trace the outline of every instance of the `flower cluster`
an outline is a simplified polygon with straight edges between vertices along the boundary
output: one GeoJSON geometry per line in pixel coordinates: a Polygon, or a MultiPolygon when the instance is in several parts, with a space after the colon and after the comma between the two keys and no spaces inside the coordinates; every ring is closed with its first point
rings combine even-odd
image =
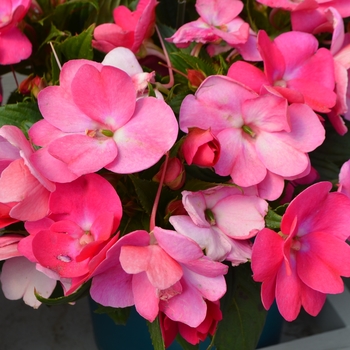
{"type": "Polygon", "coordinates": [[[19,72],[28,76],[0,107],[0,256],[3,263],[0,278],[2,290],[8,299],[20,299],[36,309],[43,303],[76,301],[86,292],[107,311],[114,307],[126,312],[131,306],[153,326],[153,344],[158,350],[168,347],[177,336],[194,345],[210,337],[217,348],[235,348],[234,333],[238,337],[243,331],[230,328],[229,319],[241,317],[247,325],[251,314],[243,312],[247,306],[255,308],[254,320],[244,332],[249,333],[247,348],[255,349],[265,318],[261,305],[268,310],[275,300],[280,313],[288,322],[296,319],[302,307],[314,317],[320,312],[328,294],[342,293],[344,286],[342,277],[350,277],[350,226],[350,140],[348,134],[350,115],[350,5],[345,1],[321,0],[300,1],[272,0],[197,0],[194,6],[180,1],[123,1],[115,8],[112,1],[76,0],[4,0],[0,7],[0,73],[19,72]],[[235,310],[225,310],[233,297],[236,305],[235,310]],[[61,293],[60,298],[50,298],[53,293],[61,293]]]}

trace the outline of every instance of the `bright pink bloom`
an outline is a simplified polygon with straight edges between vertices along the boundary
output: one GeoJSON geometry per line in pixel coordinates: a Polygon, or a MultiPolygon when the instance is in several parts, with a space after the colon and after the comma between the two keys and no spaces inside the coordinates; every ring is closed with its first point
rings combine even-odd
{"type": "Polygon", "coordinates": [[[204,167],[213,167],[218,161],[220,157],[220,153],[221,149],[219,141],[216,138],[211,132],[210,129],[204,130],[195,127],[189,129],[188,134],[185,138],[181,148],[181,151],[188,165],[192,164],[204,167]]]}
{"type": "Polygon", "coordinates": [[[187,210],[188,215],[172,215],[169,220],[177,232],[196,241],[199,245],[212,260],[219,261],[228,260],[234,265],[246,262],[251,258],[251,245],[249,239],[265,226],[264,217],[267,213],[268,205],[263,199],[255,196],[243,195],[241,191],[235,187],[220,186],[197,192],[182,191],[184,208],[187,210]]]}
{"type": "Polygon", "coordinates": [[[112,237],[119,225],[122,214],[121,203],[119,197],[110,183],[97,174],[90,174],[81,177],[73,182],[65,184],[57,184],[57,188],[50,198],[50,216],[39,221],[26,223],[26,228],[31,235],[21,241],[19,245],[19,251],[29,259],[55,272],[61,278],[72,278],[72,292],[88,279],[100,259],[104,259],[103,250],[109,243],[111,239],[115,241],[112,237]]]}
{"type": "Polygon", "coordinates": [[[249,27],[248,23],[244,22],[241,18],[237,17],[243,8],[243,3],[239,0],[196,0],[196,9],[200,17],[198,20],[184,24],[172,37],[167,39],[169,41],[180,47],[185,47],[189,46],[191,42],[206,43],[218,43],[222,40],[226,41],[231,47],[239,44],[243,44],[247,42],[249,34],[249,27]]]}
{"type": "Polygon", "coordinates": [[[0,65],[5,65],[14,64],[28,58],[32,52],[32,45],[28,39],[17,27],[18,23],[24,18],[31,4],[31,0],[1,0],[0,9],[0,65]]]}
{"type": "Polygon", "coordinates": [[[282,219],[280,232],[278,233],[267,228],[260,231],[257,235],[253,246],[252,263],[253,277],[255,281],[262,282],[261,296],[264,307],[269,309],[275,297],[281,315],[288,321],[292,321],[298,316],[301,306],[310,314],[314,316],[318,314],[324,304],[327,294],[341,293],[344,288],[341,276],[350,277],[350,247],[345,241],[350,234],[349,222],[350,210],[350,201],[345,195],[335,192],[329,194],[332,184],[328,182],[321,182],[311,186],[296,197],[289,205],[282,219]]]}
{"type": "Polygon", "coordinates": [[[39,107],[44,119],[33,125],[29,132],[34,143],[44,147],[35,153],[33,161],[40,167],[47,177],[57,182],[66,182],[71,181],[81,175],[95,172],[104,167],[116,173],[130,173],[143,170],[155,164],[173,145],[177,137],[178,127],[174,113],[164,101],[151,97],[136,99],[137,95],[132,79],[123,71],[117,68],[86,60],[71,60],[63,66],[60,76],[60,86],[50,86],[41,91],[38,97],[39,107]]]}
{"type": "Polygon", "coordinates": [[[195,94],[186,96],[181,106],[180,113],[180,128],[186,133],[192,128],[210,129],[220,143],[221,147],[220,157],[214,168],[216,173],[223,176],[230,175],[234,183],[244,187],[256,185],[263,181],[270,172],[282,178],[300,177],[310,170],[310,162],[307,153],[313,150],[323,142],[325,135],[324,129],[318,117],[307,105],[296,103],[288,106],[286,99],[270,94],[260,96],[255,92],[229,78],[221,76],[210,76],[204,81],[195,94]]]}
{"type": "Polygon", "coordinates": [[[228,72],[228,76],[248,86],[258,93],[266,93],[266,90],[274,94],[285,97],[291,103],[305,103],[317,112],[329,112],[336,102],[334,70],[334,60],[330,51],[324,48],[318,49],[318,40],[312,35],[307,33],[297,32],[288,32],[280,35],[271,41],[265,31],[259,31],[258,36],[258,48],[264,62],[264,72],[258,68],[248,63],[241,61],[235,62],[230,68],[228,72]]]}
{"type": "Polygon", "coordinates": [[[138,52],[144,40],[149,38],[153,33],[155,21],[155,8],[157,4],[157,0],[140,0],[134,12],[130,11],[126,6],[119,6],[113,10],[113,15],[115,24],[109,23],[97,26],[94,31],[94,39],[92,42],[93,47],[106,53],[117,47],[125,47],[136,53],[138,52]]]}
{"type": "Polygon", "coordinates": [[[162,334],[166,348],[170,346],[175,339],[176,335],[179,334],[188,342],[193,345],[197,344],[201,341],[205,340],[209,334],[214,335],[219,321],[222,319],[222,314],[219,302],[213,302],[206,300],[207,308],[207,314],[205,319],[199,326],[194,328],[187,325],[183,323],[173,321],[162,312],[159,315],[160,325],[162,332],[162,334]]]}
{"type": "Polygon", "coordinates": [[[203,255],[201,248],[193,241],[175,232],[156,227],[151,235],[145,231],[135,231],[124,236],[108,251],[106,259],[95,271],[90,292],[93,299],[102,305],[116,307],[125,307],[134,305],[139,314],[151,322],[155,319],[160,310],[173,320],[185,323],[192,327],[196,327],[203,322],[207,313],[207,306],[204,299],[215,301],[221,298],[227,290],[223,274],[227,273],[227,266],[213,261],[203,255]]]}
{"type": "Polygon", "coordinates": [[[0,128],[0,193],[1,213],[5,218],[6,222],[6,211],[13,222],[20,220],[24,221],[29,220],[37,220],[43,218],[48,212],[48,201],[51,192],[55,190],[55,184],[45,178],[32,163],[31,157],[34,153],[33,148],[25,137],[21,130],[14,126],[6,125],[0,128]]]}

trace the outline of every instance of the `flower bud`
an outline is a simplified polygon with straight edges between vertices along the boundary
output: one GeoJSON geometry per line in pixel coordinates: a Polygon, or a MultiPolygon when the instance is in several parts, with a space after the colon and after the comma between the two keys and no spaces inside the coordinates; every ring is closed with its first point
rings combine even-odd
{"type": "Polygon", "coordinates": [[[200,71],[192,69],[187,69],[187,74],[189,82],[190,87],[194,88],[198,88],[203,81],[205,80],[206,76],[200,71]]]}
{"type": "MultiPolygon", "coordinates": [[[[164,184],[173,190],[177,190],[181,188],[183,185],[185,181],[185,175],[184,166],[182,162],[177,158],[170,158],[167,165],[164,181],[164,184]]],[[[158,172],[153,178],[153,181],[160,182],[160,181],[164,167],[164,163],[163,163],[158,172]]]]}
{"type": "Polygon", "coordinates": [[[188,215],[187,211],[186,210],[183,205],[182,200],[171,200],[173,201],[169,202],[165,210],[167,216],[176,215],[188,215]]]}
{"type": "Polygon", "coordinates": [[[215,165],[219,159],[221,149],[219,141],[216,138],[211,132],[210,129],[205,130],[198,128],[190,128],[182,146],[182,152],[184,157],[186,161],[189,165],[193,164],[204,167],[211,167],[215,165]]]}
{"type": "Polygon", "coordinates": [[[46,85],[43,79],[38,76],[29,75],[26,79],[21,82],[18,89],[21,94],[25,95],[29,95],[31,94],[36,98],[38,94],[42,89],[46,87],[46,85]]]}

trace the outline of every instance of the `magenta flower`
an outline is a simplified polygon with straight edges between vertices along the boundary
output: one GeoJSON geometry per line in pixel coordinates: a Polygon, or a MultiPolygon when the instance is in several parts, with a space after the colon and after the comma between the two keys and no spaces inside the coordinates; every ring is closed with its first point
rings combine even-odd
{"type": "Polygon", "coordinates": [[[104,259],[103,250],[109,244],[111,239],[115,241],[112,237],[119,225],[122,214],[122,209],[119,197],[110,183],[97,174],[90,174],[81,177],[73,182],[65,184],[57,184],[57,188],[50,198],[50,215],[42,220],[26,223],[26,228],[30,235],[22,240],[19,245],[19,251],[30,260],[38,263],[42,266],[53,271],[61,278],[72,278],[72,291],[88,279],[100,259],[104,259]],[[102,258],[98,255],[102,252],[102,258]]]}
{"type": "Polygon", "coordinates": [[[130,11],[126,6],[119,6],[113,10],[113,16],[115,23],[102,24],[96,27],[94,31],[94,40],[92,42],[93,47],[106,53],[117,47],[125,47],[136,53],[138,52],[144,40],[149,38],[153,33],[155,21],[155,8],[157,4],[157,0],[140,0],[134,12],[130,11]]]}
{"type": "Polygon", "coordinates": [[[274,94],[285,97],[289,103],[304,103],[310,106],[314,110],[320,112],[329,112],[336,102],[334,70],[334,60],[330,51],[324,48],[318,49],[318,40],[312,35],[307,33],[297,32],[289,32],[281,34],[272,41],[270,39],[265,31],[259,31],[258,36],[258,48],[264,62],[264,72],[252,65],[243,61],[238,61],[231,66],[228,72],[229,77],[242,83],[248,86],[258,93],[266,93],[266,90],[274,94]]]}
{"type": "Polygon", "coordinates": [[[24,221],[29,220],[37,220],[42,218],[48,214],[48,204],[50,193],[55,190],[55,184],[45,178],[31,160],[31,156],[34,154],[34,150],[20,129],[14,126],[6,125],[0,128],[0,193],[0,204],[1,216],[10,223],[20,220],[24,221]],[[8,213],[9,219],[6,213],[8,213]]]}
{"type": "Polygon", "coordinates": [[[28,58],[32,52],[32,45],[28,39],[17,27],[18,23],[24,18],[31,4],[31,0],[1,0],[0,9],[0,65],[5,65],[14,64],[28,58]]]}
{"type": "Polygon", "coordinates": [[[194,240],[205,252],[207,256],[216,261],[228,260],[234,265],[246,262],[251,258],[251,245],[249,239],[265,226],[264,217],[266,215],[268,207],[267,202],[260,198],[255,196],[244,195],[240,190],[235,187],[218,186],[204,191],[192,192],[186,191],[182,191],[184,208],[187,210],[188,215],[172,215],[169,220],[177,232],[194,240]]]}
{"type": "MultiPolygon", "coordinates": [[[[283,178],[302,176],[310,170],[310,162],[307,153],[313,150],[323,142],[325,135],[324,129],[317,115],[307,105],[296,103],[288,107],[286,99],[268,93],[261,96],[244,86],[226,77],[220,76],[211,76],[204,81],[195,94],[186,96],[181,106],[180,113],[180,129],[187,133],[191,128],[196,127],[206,130],[210,129],[221,145],[221,151],[219,160],[214,166],[215,172],[223,176],[230,175],[234,183],[244,187],[256,185],[265,180],[268,172],[275,174],[283,183],[283,178]]],[[[271,185],[275,181],[270,181],[271,185]]]]}
{"type": "Polygon", "coordinates": [[[33,156],[33,160],[48,178],[57,182],[69,182],[81,175],[95,172],[104,167],[116,173],[130,173],[143,170],[155,164],[173,145],[177,137],[178,127],[174,113],[164,101],[151,97],[136,99],[137,94],[132,79],[123,71],[117,68],[85,60],[72,60],[63,66],[60,77],[60,86],[50,86],[41,91],[38,97],[39,106],[44,119],[33,125],[29,133],[34,143],[43,147],[33,156]]]}
{"type": "Polygon", "coordinates": [[[280,312],[286,320],[291,321],[295,319],[299,313],[302,305],[309,314],[314,316],[318,314],[324,304],[327,294],[341,293],[344,288],[341,276],[350,277],[350,247],[345,241],[350,234],[349,224],[350,208],[350,201],[345,195],[336,192],[328,193],[333,184],[326,182],[322,182],[311,186],[296,197],[289,205],[282,219],[281,226],[281,231],[277,233],[266,227],[257,234],[253,247],[252,258],[252,267],[254,280],[262,283],[261,295],[264,308],[269,309],[275,297],[280,312]]]}
{"type": "Polygon", "coordinates": [[[184,24],[172,37],[167,40],[179,47],[187,47],[191,42],[206,43],[218,43],[222,40],[226,41],[231,46],[233,46],[246,43],[249,36],[249,25],[240,18],[238,16],[243,8],[243,3],[239,0],[196,0],[196,9],[200,17],[198,20],[184,24]]]}
{"type": "Polygon", "coordinates": [[[215,301],[220,299],[226,291],[225,280],[223,276],[227,271],[227,266],[213,261],[203,255],[201,248],[193,241],[175,232],[155,227],[154,232],[150,234],[145,231],[134,231],[122,237],[107,253],[107,257],[96,270],[93,277],[90,293],[93,299],[102,305],[116,307],[125,307],[134,305],[139,314],[151,322],[155,319],[160,310],[174,321],[182,322],[192,327],[196,327],[204,321],[207,313],[207,306],[204,299],[215,301]]]}

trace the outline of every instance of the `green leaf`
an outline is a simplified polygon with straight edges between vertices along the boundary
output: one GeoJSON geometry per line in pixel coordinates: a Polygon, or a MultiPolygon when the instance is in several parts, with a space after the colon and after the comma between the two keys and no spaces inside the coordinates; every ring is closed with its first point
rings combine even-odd
{"type": "Polygon", "coordinates": [[[230,266],[229,272],[226,276],[227,287],[227,291],[220,304],[223,315],[223,320],[219,322],[218,329],[214,337],[214,343],[217,350],[237,349],[242,350],[251,350],[255,349],[264,325],[266,315],[266,311],[263,307],[260,297],[260,285],[252,280],[252,272],[249,264],[244,264],[236,267],[230,266]]]}
{"type": "Polygon", "coordinates": [[[173,56],[177,55],[180,58],[186,63],[188,69],[189,68],[202,71],[206,76],[217,74],[213,66],[212,62],[208,62],[198,57],[193,56],[189,54],[179,51],[180,52],[175,52],[174,51],[173,56]]]}
{"type": "Polygon", "coordinates": [[[94,312],[94,313],[101,314],[106,314],[118,325],[126,325],[130,314],[130,307],[122,308],[116,308],[103,306],[99,304],[96,303],[98,307],[94,312]]]}
{"type": "Polygon", "coordinates": [[[154,201],[158,187],[158,183],[151,181],[142,179],[133,175],[129,175],[130,178],[135,188],[135,190],[139,200],[142,207],[148,215],[151,215],[152,210],[154,201]]]}
{"type": "Polygon", "coordinates": [[[87,295],[89,291],[91,283],[91,280],[82,285],[76,292],[67,296],[62,296],[54,298],[45,298],[40,295],[35,289],[34,293],[37,299],[44,304],[49,305],[56,305],[65,304],[77,301],[79,299],[87,295]]]}
{"type": "Polygon", "coordinates": [[[152,342],[154,350],[165,350],[165,347],[161,331],[159,322],[159,318],[158,317],[151,323],[147,321],[147,323],[152,342]]]}
{"type": "Polygon", "coordinates": [[[58,50],[65,56],[67,60],[76,59],[84,59],[93,60],[93,50],[91,45],[93,33],[95,26],[91,25],[90,27],[78,35],[71,37],[67,38],[64,42],[58,45],[58,50]]]}
{"type": "Polygon", "coordinates": [[[0,107],[0,127],[4,125],[14,125],[18,127],[23,131],[26,136],[29,129],[34,123],[43,118],[38,108],[37,103],[31,102],[22,102],[15,104],[8,104],[4,106],[0,107]]]}
{"type": "Polygon", "coordinates": [[[267,228],[274,229],[280,229],[280,225],[282,217],[282,216],[278,214],[274,211],[269,209],[267,214],[265,217],[265,224],[267,228]]]}

